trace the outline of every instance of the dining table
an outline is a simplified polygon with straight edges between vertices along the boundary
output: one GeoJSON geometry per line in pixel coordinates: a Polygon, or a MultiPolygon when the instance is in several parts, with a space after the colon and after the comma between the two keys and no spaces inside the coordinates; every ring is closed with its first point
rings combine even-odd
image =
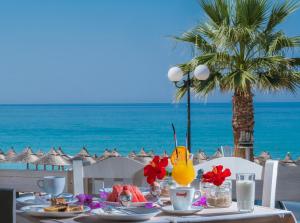
{"type": "MultiPolygon", "coordinates": [[[[265,207],[261,206],[255,206],[253,212],[247,213],[242,213],[238,212],[237,206],[236,202],[232,202],[231,206],[227,208],[205,208],[197,213],[192,215],[177,216],[168,214],[162,212],[147,221],[143,222],[150,223],[175,223],[184,222],[219,223],[223,222],[230,223],[235,223],[239,222],[246,223],[295,223],[297,222],[292,212],[285,210],[278,209],[265,207]]],[[[16,222],[19,223],[100,223],[109,222],[106,220],[100,220],[97,216],[93,215],[81,215],[74,218],[61,219],[49,219],[34,217],[29,216],[21,212],[17,212],[16,222]]]]}

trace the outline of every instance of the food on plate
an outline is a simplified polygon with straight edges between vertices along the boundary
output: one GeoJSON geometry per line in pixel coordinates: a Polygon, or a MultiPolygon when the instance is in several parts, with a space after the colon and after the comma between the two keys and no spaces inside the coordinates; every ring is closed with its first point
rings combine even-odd
{"type": "Polygon", "coordinates": [[[45,207],[44,210],[46,212],[66,212],[67,208],[67,206],[48,206],[50,207],[45,207]]]}
{"type": "Polygon", "coordinates": [[[76,212],[83,211],[84,210],[83,205],[68,205],[67,208],[66,212],[76,212]]]}
{"type": "Polygon", "coordinates": [[[67,203],[65,199],[66,198],[51,198],[50,202],[51,200],[51,206],[55,206],[66,205],[67,203]]]}
{"type": "Polygon", "coordinates": [[[47,207],[44,208],[44,211],[47,212],[75,212],[82,211],[84,210],[83,205],[77,205],[71,204],[73,205],[68,204],[64,198],[52,198],[51,201],[51,206],[47,207]]]}
{"type": "Polygon", "coordinates": [[[120,201],[119,196],[123,190],[124,186],[130,192],[132,196],[132,198],[131,202],[147,202],[147,200],[139,189],[139,188],[133,185],[123,185],[117,184],[112,187],[112,191],[108,196],[107,201],[112,202],[118,202],[120,201]]]}

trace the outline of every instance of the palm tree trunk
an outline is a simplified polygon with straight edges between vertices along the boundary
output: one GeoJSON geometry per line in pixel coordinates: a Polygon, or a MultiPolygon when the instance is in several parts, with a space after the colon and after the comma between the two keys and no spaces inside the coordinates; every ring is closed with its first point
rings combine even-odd
{"type": "Polygon", "coordinates": [[[253,95],[249,87],[248,93],[243,92],[235,91],[232,100],[233,112],[232,123],[234,139],[234,155],[237,157],[247,158],[253,161],[254,156],[253,151],[253,142],[251,139],[248,144],[249,152],[247,156],[247,149],[241,146],[240,141],[243,132],[249,134],[253,137],[254,129],[254,114],[253,99],[253,95]]]}

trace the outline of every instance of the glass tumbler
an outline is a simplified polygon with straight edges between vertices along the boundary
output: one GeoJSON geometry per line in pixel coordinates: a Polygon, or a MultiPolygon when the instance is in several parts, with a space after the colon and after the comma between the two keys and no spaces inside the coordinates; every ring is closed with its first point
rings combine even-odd
{"type": "Polygon", "coordinates": [[[241,212],[251,212],[254,210],[255,190],[255,174],[253,173],[238,173],[236,176],[236,194],[238,211],[241,212]]]}

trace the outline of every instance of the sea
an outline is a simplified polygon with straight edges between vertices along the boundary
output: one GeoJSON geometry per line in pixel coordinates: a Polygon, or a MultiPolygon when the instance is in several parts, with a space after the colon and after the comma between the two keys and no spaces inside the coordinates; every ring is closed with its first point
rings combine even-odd
{"type": "MultiPolygon", "coordinates": [[[[152,104],[86,104],[32,105],[0,105],[0,147],[5,153],[11,146],[18,152],[29,146],[35,151],[40,149],[45,152],[49,151],[52,147],[61,147],[67,154],[76,155],[82,147],[86,147],[91,154],[101,155],[105,149],[117,149],[122,155],[126,155],[131,151],[139,152],[142,147],[147,151],[153,150],[157,154],[161,154],[166,150],[169,154],[174,148],[172,125],[173,122],[177,132],[178,144],[182,145],[186,144],[187,109],[185,104],[178,103],[152,104]]],[[[259,155],[263,151],[268,151],[274,159],[284,158],[287,152],[291,153],[293,158],[297,159],[300,155],[300,103],[255,103],[255,154],[259,155]]],[[[220,146],[233,146],[233,138],[231,121],[232,115],[232,105],[228,103],[193,103],[191,107],[192,141],[192,151],[204,150],[208,155],[212,155],[220,146]]]]}

